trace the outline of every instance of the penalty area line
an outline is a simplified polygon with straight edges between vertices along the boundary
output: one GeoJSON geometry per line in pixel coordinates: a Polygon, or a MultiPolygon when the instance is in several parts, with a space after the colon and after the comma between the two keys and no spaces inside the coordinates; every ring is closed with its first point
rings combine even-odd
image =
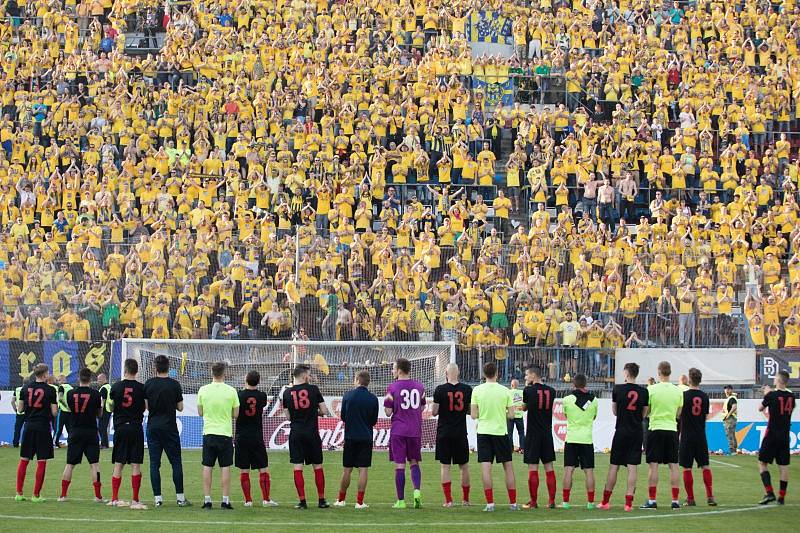
{"type": "MultiPolygon", "coordinates": [[[[296,521],[277,522],[269,521],[226,520],[222,521],[210,520],[194,520],[138,519],[103,517],[87,518],[44,516],[29,516],[0,514],[0,519],[26,521],[53,522],[71,522],[75,523],[98,522],[130,524],[195,525],[204,526],[241,526],[288,527],[297,525],[296,521]]],[[[683,513],[645,514],[637,516],[622,516],[574,519],[539,519],[539,513],[532,515],[530,520],[520,520],[498,521],[498,513],[493,514],[491,524],[497,526],[516,525],[585,523],[599,523],[613,521],[627,521],[683,518],[749,512],[773,508],[773,506],[750,506],[708,511],[683,513]]],[[[373,528],[377,525],[390,526],[417,526],[421,527],[476,526],[487,525],[487,520],[477,521],[418,522],[403,521],[399,522],[362,523],[321,521],[302,521],[303,525],[331,527],[336,528],[373,528]]],[[[368,515],[370,511],[364,511],[361,515],[368,515]]]]}
{"type": "Polygon", "coordinates": [[[713,463],[729,467],[736,468],[741,468],[741,466],[726,462],[714,459],[709,459],[710,462],[713,463]]]}

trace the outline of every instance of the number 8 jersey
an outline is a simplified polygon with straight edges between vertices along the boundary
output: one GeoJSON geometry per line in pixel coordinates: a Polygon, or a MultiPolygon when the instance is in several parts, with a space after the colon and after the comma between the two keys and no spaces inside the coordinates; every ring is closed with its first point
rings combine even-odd
{"type": "Polygon", "coordinates": [[[384,401],[384,406],[392,407],[391,428],[391,436],[399,436],[420,438],[422,431],[422,415],[425,405],[425,396],[424,385],[419,381],[408,379],[394,381],[387,389],[387,397],[391,396],[392,400],[390,404],[384,401]]]}
{"type": "Polygon", "coordinates": [[[318,387],[312,384],[302,383],[303,384],[294,385],[284,390],[282,397],[282,405],[284,409],[288,410],[290,421],[290,430],[293,432],[318,433],[319,404],[324,403],[324,399],[318,387]]]}

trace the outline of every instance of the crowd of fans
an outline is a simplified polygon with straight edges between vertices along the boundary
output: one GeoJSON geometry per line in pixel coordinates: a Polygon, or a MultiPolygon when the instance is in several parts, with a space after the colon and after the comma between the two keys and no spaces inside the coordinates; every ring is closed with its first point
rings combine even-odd
{"type": "Polygon", "coordinates": [[[795,132],[800,131],[800,11],[792,0],[676,3],[673,7],[641,0],[525,1],[235,0],[158,4],[128,0],[53,1],[8,3],[0,31],[3,115],[0,124],[0,292],[3,309],[0,339],[208,338],[455,339],[465,348],[490,346],[501,359],[504,346],[618,347],[627,344],[800,347],[800,271],[795,132]],[[563,81],[563,102],[554,106],[496,105],[470,84],[472,75],[488,81],[513,76],[533,82],[542,93],[563,81]],[[514,55],[473,57],[465,32],[473,12],[496,11],[513,20],[514,55]],[[167,32],[159,52],[138,57],[124,54],[131,16],[143,10],[153,31],[167,32]]]}

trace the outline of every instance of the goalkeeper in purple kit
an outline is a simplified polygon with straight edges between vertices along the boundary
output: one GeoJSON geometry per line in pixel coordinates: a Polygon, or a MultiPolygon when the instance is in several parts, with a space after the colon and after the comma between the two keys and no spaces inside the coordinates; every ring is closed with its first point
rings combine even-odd
{"type": "Polygon", "coordinates": [[[393,374],[396,381],[389,385],[384,402],[385,414],[391,418],[391,430],[389,444],[389,458],[396,465],[395,474],[397,501],[392,508],[405,510],[405,468],[406,462],[410,463],[411,476],[414,489],[414,508],[421,508],[421,473],[419,465],[421,458],[422,415],[425,404],[425,393],[423,383],[410,379],[411,367],[410,361],[400,357],[393,365],[393,374]]]}

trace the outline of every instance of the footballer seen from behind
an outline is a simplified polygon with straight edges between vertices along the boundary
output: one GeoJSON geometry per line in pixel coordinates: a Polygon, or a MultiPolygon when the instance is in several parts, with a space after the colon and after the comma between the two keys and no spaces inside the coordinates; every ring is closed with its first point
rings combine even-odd
{"type": "Polygon", "coordinates": [[[708,395],[699,388],[702,378],[701,370],[692,367],[688,372],[688,382],[689,388],[684,391],[683,405],[680,417],[679,462],[683,470],[684,483],[687,499],[683,506],[696,506],[694,492],[692,466],[696,463],[702,470],[703,481],[706,489],[707,502],[708,506],[718,506],[713,496],[712,477],[709,458],[709,452],[706,434],[706,420],[709,416],[710,410],[710,401],[708,395]]]}
{"type": "Polygon", "coordinates": [[[144,446],[143,420],[145,408],[145,398],[144,385],[136,379],[139,369],[138,362],[134,359],[125,359],[123,366],[124,370],[123,379],[111,386],[105,405],[106,410],[113,414],[114,434],[112,454],[113,471],[112,476],[112,497],[108,505],[114,507],[129,507],[135,510],[146,510],[147,506],[142,503],[139,496],[142,480],[141,467],[143,463],[144,446]],[[131,465],[131,479],[132,497],[130,503],[119,499],[123,468],[127,464],[131,465]]]}
{"type": "Polygon", "coordinates": [[[789,475],[790,453],[789,449],[790,443],[791,416],[797,402],[797,396],[787,388],[790,376],[786,370],[780,370],[774,378],[774,390],[766,385],[764,390],[765,394],[759,410],[768,414],[769,419],[766,433],[760,447],[758,459],[762,482],[765,488],[765,495],[759,503],[763,505],[776,501],[776,497],[772,485],[768,465],[774,461],[778,464],[780,478],[779,493],[777,499],[778,504],[783,505],[788,485],[789,475]]]}
{"type": "Polygon", "coordinates": [[[297,365],[293,371],[293,385],[284,389],[281,401],[285,416],[290,420],[289,449],[290,461],[293,466],[294,481],[299,500],[296,509],[309,509],[306,500],[303,465],[312,465],[318,497],[318,507],[323,509],[330,507],[325,498],[325,481],[323,463],[322,443],[319,432],[319,415],[328,416],[329,412],[319,388],[310,382],[311,378],[309,365],[297,365]]]}
{"type": "Polygon", "coordinates": [[[511,443],[508,437],[508,420],[514,418],[513,402],[509,389],[497,382],[497,365],[493,362],[484,364],[483,371],[485,382],[474,388],[471,401],[471,417],[477,421],[477,438],[478,460],[480,464],[486,501],[485,512],[495,511],[492,476],[492,463],[496,462],[503,465],[506,485],[509,498],[510,510],[515,511],[519,509],[516,502],[516,490],[511,443]]]}
{"type": "Polygon", "coordinates": [[[49,366],[39,363],[33,369],[34,380],[22,387],[17,404],[17,411],[25,414],[26,420],[20,446],[20,459],[17,470],[15,502],[26,501],[23,492],[28,463],[35,457],[37,461],[33,494],[31,501],[37,503],[46,501],[40,496],[45,477],[47,461],[53,458],[53,442],[51,432],[51,420],[56,418],[58,412],[57,395],[55,388],[48,384],[49,373],[49,366]]]}
{"type": "Polygon", "coordinates": [[[588,391],[586,375],[578,374],[572,379],[576,388],[563,398],[562,402],[564,413],[567,423],[567,432],[565,440],[564,457],[563,504],[561,508],[570,509],[570,498],[574,469],[580,467],[586,475],[587,509],[594,509],[595,486],[594,467],[593,423],[597,416],[598,404],[593,393],[588,391]]]}
{"type": "Polygon", "coordinates": [[[411,364],[408,359],[398,358],[393,365],[393,375],[396,380],[388,386],[384,402],[385,414],[392,419],[389,443],[389,458],[395,465],[395,477],[397,500],[392,508],[405,510],[405,464],[409,462],[413,488],[414,508],[421,508],[421,472],[419,464],[422,460],[421,451],[422,417],[426,401],[424,386],[421,382],[411,379],[411,364]]]}
{"type": "Polygon", "coordinates": [[[466,418],[471,401],[472,387],[459,381],[460,373],[458,365],[450,362],[445,371],[446,383],[436,387],[433,397],[432,416],[438,416],[436,438],[436,459],[441,463],[441,482],[444,495],[444,507],[452,507],[453,503],[452,493],[451,468],[453,464],[458,465],[461,473],[462,506],[470,506],[470,500],[469,449],[466,418]]]}
{"type": "Polygon", "coordinates": [[[552,425],[553,407],[556,396],[555,389],[542,383],[542,369],[537,366],[532,366],[525,371],[526,386],[523,392],[522,408],[527,414],[527,429],[525,433],[524,452],[524,462],[529,466],[528,483],[530,498],[529,503],[522,505],[524,509],[538,508],[539,468],[539,463],[543,464],[548,494],[548,501],[547,508],[555,509],[556,477],[554,469],[555,453],[552,425]]]}
{"type": "Polygon", "coordinates": [[[245,501],[244,506],[249,508],[253,506],[251,490],[250,470],[256,470],[258,474],[259,487],[262,495],[262,506],[270,507],[279,505],[270,498],[271,485],[270,474],[268,466],[268,457],[263,434],[263,411],[268,402],[268,396],[257,388],[260,382],[260,375],[258,371],[252,370],[246,374],[244,390],[239,391],[240,410],[236,422],[235,456],[234,463],[236,467],[240,469],[240,483],[245,501]]]}

